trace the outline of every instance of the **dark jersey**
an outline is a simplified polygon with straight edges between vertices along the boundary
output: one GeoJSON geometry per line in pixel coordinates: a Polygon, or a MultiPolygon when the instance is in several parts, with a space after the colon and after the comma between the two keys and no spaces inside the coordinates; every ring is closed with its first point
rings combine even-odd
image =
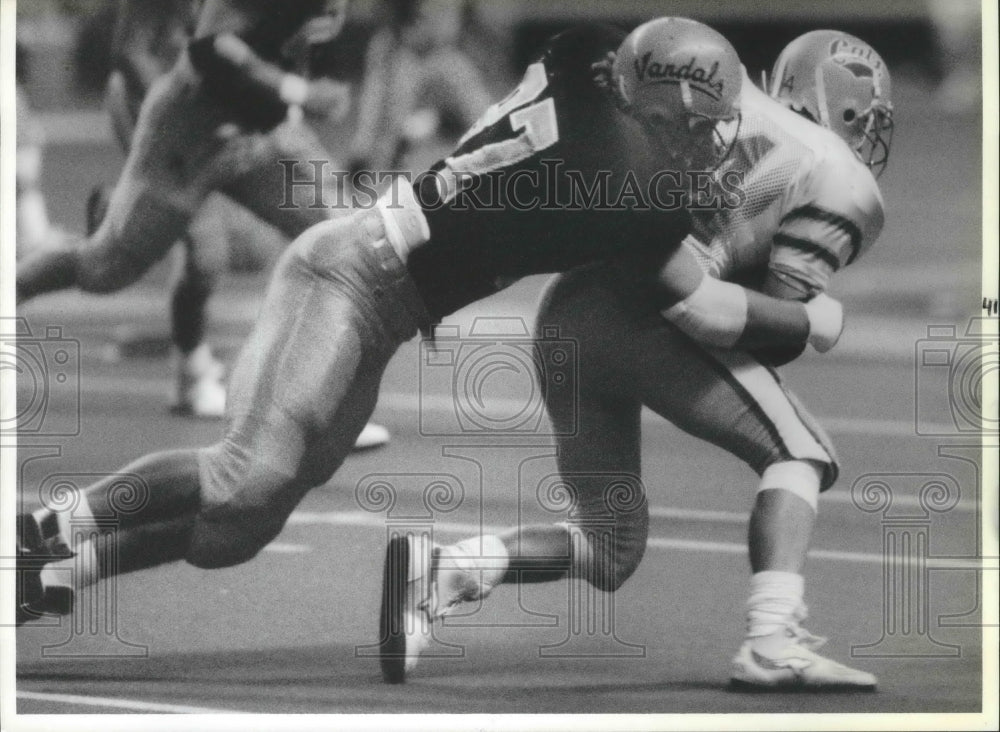
{"type": "Polygon", "coordinates": [[[408,267],[432,315],[438,318],[493,293],[512,280],[526,275],[564,271],[587,262],[613,259],[627,252],[674,249],[690,229],[686,211],[654,204],[650,194],[658,173],[675,167],[658,154],[640,126],[618,108],[609,92],[595,81],[594,65],[620,46],[624,32],[595,25],[564,32],[549,41],[540,59],[529,66],[522,82],[512,94],[489,109],[463,139],[453,155],[439,162],[414,185],[430,226],[431,240],[409,254],[408,267]]]}
{"type": "Polygon", "coordinates": [[[296,61],[287,56],[288,42],[299,32],[308,21],[329,12],[328,0],[298,0],[279,2],[272,0],[206,0],[200,13],[195,34],[196,38],[228,32],[239,36],[263,59],[288,68],[296,61]]]}

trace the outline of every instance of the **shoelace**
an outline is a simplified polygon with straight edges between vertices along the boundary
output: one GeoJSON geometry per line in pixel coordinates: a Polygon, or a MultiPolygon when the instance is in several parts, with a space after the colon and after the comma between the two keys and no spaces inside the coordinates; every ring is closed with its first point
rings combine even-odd
{"type": "Polygon", "coordinates": [[[792,616],[786,623],[786,629],[795,639],[801,646],[810,651],[815,651],[827,643],[828,639],[827,637],[818,636],[811,633],[800,625],[808,618],[808,607],[803,603],[798,605],[794,611],[792,616]]]}
{"type": "Polygon", "coordinates": [[[828,638],[815,635],[811,633],[796,622],[791,622],[786,625],[787,630],[792,634],[798,644],[810,651],[815,651],[827,643],[828,638]]]}

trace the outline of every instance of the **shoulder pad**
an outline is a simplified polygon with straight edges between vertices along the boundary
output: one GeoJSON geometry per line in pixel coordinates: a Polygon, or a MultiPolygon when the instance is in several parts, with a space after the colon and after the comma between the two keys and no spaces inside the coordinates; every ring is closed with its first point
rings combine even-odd
{"type": "Polygon", "coordinates": [[[845,144],[839,147],[833,147],[817,157],[804,193],[807,203],[853,223],[860,234],[860,244],[851,260],[856,259],[873,244],[880,234],[884,224],[884,205],[882,196],[874,176],[854,155],[845,144]]]}

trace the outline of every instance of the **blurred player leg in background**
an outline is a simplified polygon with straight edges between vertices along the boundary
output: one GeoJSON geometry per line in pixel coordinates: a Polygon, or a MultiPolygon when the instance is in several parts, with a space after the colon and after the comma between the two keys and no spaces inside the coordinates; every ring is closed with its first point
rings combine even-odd
{"type": "Polygon", "coordinates": [[[23,81],[27,75],[29,62],[27,51],[18,44],[16,72],[18,78],[16,88],[16,258],[18,259],[53,242],[53,238],[59,235],[50,222],[44,196],[41,189],[41,179],[45,138],[44,133],[32,113],[23,81]]]}
{"type": "Polygon", "coordinates": [[[479,71],[457,44],[463,29],[463,7],[457,3],[433,3],[426,0],[384,0],[382,10],[387,16],[385,25],[371,38],[366,56],[364,77],[358,103],[359,107],[356,133],[351,146],[351,172],[398,170],[413,147],[433,136],[444,126],[456,137],[470,127],[489,104],[490,99],[479,71]]]}
{"type": "MultiPolygon", "coordinates": [[[[218,250],[228,240],[227,221],[249,213],[213,216],[202,207],[212,190],[222,191],[291,238],[339,210],[327,207],[332,200],[331,180],[320,180],[319,202],[309,200],[287,207],[283,161],[329,160],[328,154],[300,113],[283,122],[275,118],[260,129],[240,116],[261,114],[249,98],[246,111],[236,112],[214,96],[182,50],[190,24],[191,3],[180,0],[171,4],[152,3],[146,14],[140,5],[124,1],[118,29],[118,68],[109,85],[109,99],[119,137],[129,150],[129,158],[100,226],[86,242],[28,263],[18,272],[19,298],[25,299],[49,290],[75,285],[91,291],[111,292],[133,282],[165,254],[176,238],[185,238],[187,253],[172,299],[172,335],[177,350],[178,392],[175,406],[178,412],[205,417],[222,417],[225,398],[223,370],[204,340],[205,303],[226,259],[215,254],[201,255],[199,249],[218,250]],[[151,90],[141,108],[136,126],[131,123],[147,87],[151,90]],[[199,216],[196,232],[187,231],[194,216],[199,216]],[[177,59],[168,74],[164,70],[176,55],[177,59]]],[[[291,41],[306,33],[309,37],[289,48],[296,54],[308,52],[311,40],[331,41],[330,34],[318,39],[313,23],[327,16],[308,19],[291,41]]],[[[384,429],[372,426],[358,447],[383,445],[388,436],[384,429]]],[[[346,100],[330,95],[331,106],[318,111],[344,114],[346,100]]],[[[339,16],[323,27],[338,33],[345,7],[342,2],[334,10],[339,16]]],[[[208,4],[218,17],[234,10],[232,5],[208,4]]],[[[253,68],[280,75],[259,58],[253,68]]],[[[275,100],[270,113],[287,108],[275,100]]],[[[314,3],[312,12],[325,9],[324,4],[314,3]]]]}

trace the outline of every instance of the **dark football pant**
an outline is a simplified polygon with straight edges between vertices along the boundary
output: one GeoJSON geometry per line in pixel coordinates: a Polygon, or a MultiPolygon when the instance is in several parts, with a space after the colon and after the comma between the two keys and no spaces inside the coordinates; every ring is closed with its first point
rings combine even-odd
{"type": "Polygon", "coordinates": [[[555,326],[560,339],[576,340],[579,370],[577,391],[551,390],[546,395],[546,405],[558,437],[560,474],[573,488],[576,505],[571,523],[584,530],[595,558],[590,564],[601,574],[587,579],[605,589],[616,589],[636,569],[644,553],[648,530],[648,508],[641,476],[640,449],[640,412],[644,405],[688,433],[725,449],[760,474],[770,465],[791,460],[813,460],[825,466],[822,489],[830,488],[838,473],[837,459],[829,440],[775,372],[746,353],[703,348],[669,324],[620,272],[607,265],[592,265],[558,276],[547,289],[537,320],[536,333],[555,326]]]}

